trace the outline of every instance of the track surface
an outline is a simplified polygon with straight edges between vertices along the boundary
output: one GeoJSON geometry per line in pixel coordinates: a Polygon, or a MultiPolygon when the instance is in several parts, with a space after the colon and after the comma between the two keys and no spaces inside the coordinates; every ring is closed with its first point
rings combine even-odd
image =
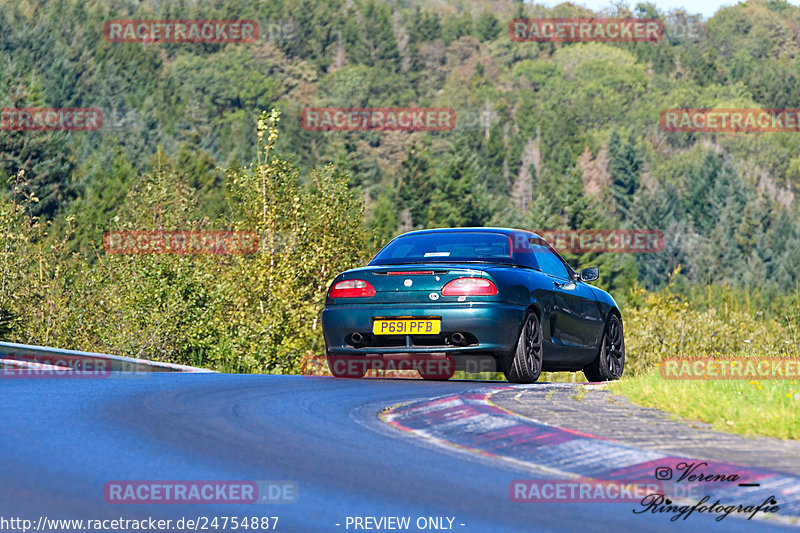
{"type": "Polygon", "coordinates": [[[165,374],[111,379],[0,379],[0,495],[0,517],[24,517],[36,523],[39,517],[72,519],[155,518],[170,519],[221,516],[279,516],[278,531],[356,531],[345,527],[347,517],[411,516],[411,532],[418,517],[454,517],[453,531],[797,531],[767,523],[730,518],[715,523],[713,516],[697,515],[671,523],[667,515],[633,515],[630,503],[511,503],[507,489],[512,480],[545,477],[496,460],[431,445],[388,427],[376,416],[382,408],[403,402],[470,390],[487,384],[475,382],[424,382],[420,380],[344,380],[291,376],[165,374]],[[291,480],[299,485],[299,502],[280,505],[123,505],[106,503],[102,490],[106,482],[114,480],[291,480]]]}

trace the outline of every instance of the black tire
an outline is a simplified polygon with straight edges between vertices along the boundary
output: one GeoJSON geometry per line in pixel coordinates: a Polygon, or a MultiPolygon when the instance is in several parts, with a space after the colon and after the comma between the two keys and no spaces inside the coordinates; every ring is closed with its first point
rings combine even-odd
{"type": "Polygon", "coordinates": [[[357,356],[327,355],[327,361],[331,374],[337,378],[343,378],[358,379],[363,378],[366,373],[368,365],[365,358],[357,356]]]}
{"type": "Polygon", "coordinates": [[[543,349],[541,324],[536,314],[530,312],[525,318],[515,350],[503,359],[503,371],[507,380],[512,383],[532,383],[538,380],[541,373],[543,360],[543,349]]]}
{"type": "Polygon", "coordinates": [[[599,353],[593,362],[582,369],[588,380],[592,382],[610,381],[619,379],[623,373],[625,349],[622,322],[617,315],[611,313],[606,324],[599,353]]]}

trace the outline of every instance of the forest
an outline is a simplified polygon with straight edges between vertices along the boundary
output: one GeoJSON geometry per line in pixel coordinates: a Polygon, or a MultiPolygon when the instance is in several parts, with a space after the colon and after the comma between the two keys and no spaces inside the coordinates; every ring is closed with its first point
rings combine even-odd
{"type": "Polygon", "coordinates": [[[572,267],[599,266],[601,287],[611,291],[626,315],[631,373],[643,372],[671,350],[692,354],[737,353],[746,345],[771,354],[796,351],[800,313],[800,219],[796,194],[800,181],[800,136],[795,132],[666,132],[659,122],[662,110],[688,108],[800,108],[800,9],[782,0],[753,0],[721,9],[709,20],[682,10],[662,12],[648,2],[596,12],[565,3],[552,8],[517,1],[309,0],[177,2],[117,0],[0,0],[0,108],[96,108],[102,111],[102,126],[91,131],[0,131],[0,339],[158,359],[230,371],[299,372],[303,357],[324,351],[318,318],[330,280],[341,270],[362,264],[392,237],[410,229],[461,226],[503,226],[542,230],[659,230],[664,246],[654,253],[564,253],[572,267]],[[262,248],[250,255],[113,255],[104,250],[103,235],[124,230],[256,231],[262,248]],[[521,42],[511,39],[509,23],[516,18],[659,18],[664,36],[655,42],[521,42]],[[259,37],[247,43],[112,43],[103,32],[107,20],[203,19],[257,21],[259,37]],[[449,108],[455,116],[453,128],[434,131],[329,131],[303,127],[304,109],[337,108],[449,108]]]}

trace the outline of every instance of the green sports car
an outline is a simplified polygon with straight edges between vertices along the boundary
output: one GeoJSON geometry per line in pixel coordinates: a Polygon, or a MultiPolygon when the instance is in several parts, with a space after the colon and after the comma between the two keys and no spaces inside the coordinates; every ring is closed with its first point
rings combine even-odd
{"type": "Polygon", "coordinates": [[[330,286],[321,319],[329,367],[336,377],[362,377],[369,368],[389,368],[385,361],[402,362],[394,368],[416,368],[424,379],[447,379],[471,361],[488,360],[502,370],[509,382],[528,383],[536,381],[542,371],[583,371],[590,381],[618,380],[624,368],[624,343],[621,313],[613,298],[606,292],[586,283],[598,279],[598,268],[586,268],[576,273],[546,241],[530,231],[500,228],[457,228],[414,231],[395,237],[366,266],[339,273],[330,286]]]}

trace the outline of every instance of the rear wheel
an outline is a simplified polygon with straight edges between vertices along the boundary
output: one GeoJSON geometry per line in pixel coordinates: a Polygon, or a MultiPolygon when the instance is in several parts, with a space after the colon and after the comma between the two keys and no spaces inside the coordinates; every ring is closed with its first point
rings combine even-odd
{"type": "Polygon", "coordinates": [[[620,378],[623,372],[624,366],[624,351],[625,353],[623,330],[621,321],[618,316],[611,314],[606,325],[600,350],[595,360],[582,369],[588,381],[596,382],[616,380],[620,378]]]}
{"type": "Polygon", "coordinates": [[[357,356],[327,355],[327,362],[332,375],[338,378],[343,378],[360,379],[366,374],[367,368],[367,362],[365,358],[357,356]]]}
{"type": "Polygon", "coordinates": [[[539,378],[542,368],[543,354],[542,331],[538,316],[530,312],[525,319],[515,350],[503,359],[503,371],[508,381],[514,383],[533,383],[539,378]]]}

